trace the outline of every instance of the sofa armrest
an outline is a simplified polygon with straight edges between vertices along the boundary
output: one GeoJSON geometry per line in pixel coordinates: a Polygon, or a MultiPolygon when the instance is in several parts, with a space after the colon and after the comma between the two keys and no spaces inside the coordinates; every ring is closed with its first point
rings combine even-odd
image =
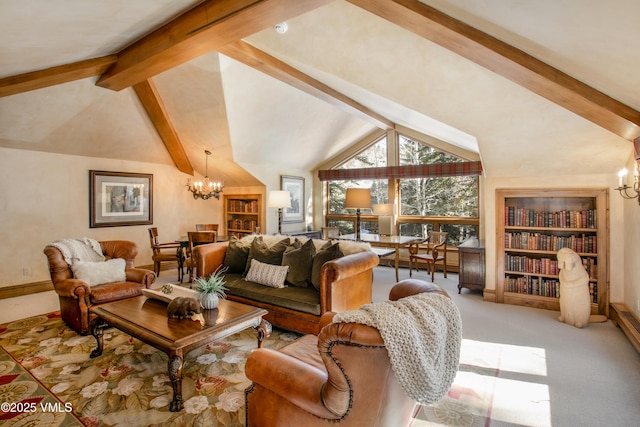
{"type": "Polygon", "coordinates": [[[329,419],[337,419],[336,415],[330,412],[324,405],[321,399],[322,395],[322,390],[327,380],[326,373],[289,355],[269,349],[255,349],[248,358],[245,367],[245,373],[248,379],[270,391],[280,396],[294,405],[318,417],[329,419]]]}
{"type": "Polygon", "coordinates": [[[321,298],[321,309],[323,313],[327,311],[341,311],[358,309],[362,304],[372,303],[372,292],[373,268],[379,264],[379,258],[374,252],[366,251],[349,255],[326,262],[322,267],[320,292],[321,298]]]}
{"type": "Polygon", "coordinates": [[[155,281],[156,277],[155,272],[145,269],[135,268],[125,270],[126,278],[127,281],[131,282],[142,283],[147,289],[155,281]]]}
{"type": "Polygon", "coordinates": [[[405,297],[427,292],[430,293],[439,293],[445,296],[449,297],[447,292],[436,284],[416,279],[405,279],[395,284],[390,291],[389,296],[389,300],[396,301],[405,297]]]}
{"type": "Polygon", "coordinates": [[[196,263],[197,277],[208,277],[218,268],[223,264],[228,246],[228,242],[217,242],[215,243],[205,244],[196,246],[193,250],[196,263]]]}
{"type": "Polygon", "coordinates": [[[68,297],[78,299],[80,294],[83,296],[91,293],[90,287],[83,281],[78,279],[71,278],[58,281],[59,282],[54,283],[54,289],[58,295],[64,297],[68,297]]]}

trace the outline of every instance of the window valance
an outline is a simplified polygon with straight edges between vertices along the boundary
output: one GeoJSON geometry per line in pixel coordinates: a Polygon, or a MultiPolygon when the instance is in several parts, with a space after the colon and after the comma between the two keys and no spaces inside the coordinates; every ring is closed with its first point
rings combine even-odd
{"type": "Polygon", "coordinates": [[[418,178],[428,178],[458,176],[473,176],[482,174],[482,163],[478,161],[476,162],[466,162],[414,165],[394,166],[371,168],[341,169],[319,170],[318,175],[320,181],[387,179],[418,178]]]}

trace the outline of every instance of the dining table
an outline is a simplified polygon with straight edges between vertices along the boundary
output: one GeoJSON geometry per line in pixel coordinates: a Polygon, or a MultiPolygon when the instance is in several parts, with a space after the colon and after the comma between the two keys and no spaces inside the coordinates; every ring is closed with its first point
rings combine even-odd
{"type": "MultiPolygon", "coordinates": [[[[180,283],[184,282],[183,281],[184,271],[184,263],[186,259],[186,253],[189,246],[189,240],[188,235],[184,235],[174,241],[180,245],[177,249],[178,261],[178,278],[180,283]]],[[[217,234],[216,238],[216,242],[228,241],[228,236],[217,234]]]]}
{"type": "Polygon", "coordinates": [[[392,248],[395,252],[395,263],[396,281],[399,281],[399,260],[400,248],[407,247],[412,243],[424,240],[423,238],[413,236],[385,235],[366,233],[360,233],[360,239],[358,240],[356,234],[347,234],[338,236],[337,239],[344,240],[359,241],[368,243],[373,247],[392,248]]]}

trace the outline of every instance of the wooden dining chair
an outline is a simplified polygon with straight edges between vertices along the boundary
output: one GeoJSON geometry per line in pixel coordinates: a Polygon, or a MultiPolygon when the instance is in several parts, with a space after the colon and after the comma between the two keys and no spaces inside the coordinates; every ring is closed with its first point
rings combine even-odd
{"type": "Polygon", "coordinates": [[[189,283],[193,282],[194,275],[194,271],[198,262],[195,260],[193,248],[199,245],[211,243],[215,243],[217,240],[217,231],[196,231],[194,232],[188,232],[189,245],[187,249],[185,264],[187,268],[189,275],[189,283]]]}
{"type": "Polygon", "coordinates": [[[333,238],[337,238],[340,236],[340,232],[338,227],[321,227],[322,239],[327,240],[333,238]]]}
{"type": "Polygon", "coordinates": [[[411,243],[409,247],[409,259],[410,277],[412,276],[412,272],[415,264],[416,271],[419,271],[418,263],[426,263],[428,270],[431,274],[431,281],[434,282],[434,276],[436,263],[441,262],[443,267],[443,272],[445,279],[447,276],[447,248],[446,241],[448,237],[448,232],[431,232],[424,241],[411,243]]]}
{"type": "Polygon", "coordinates": [[[217,232],[219,227],[218,224],[196,224],[196,231],[213,231],[217,232]]]}
{"type": "Polygon", "coordinates": [[[148,228],[151,248],[152,250],[152,258],[154,265],[154,271],[157,277],[160,273],[161,263],[166,262],[179,262],[179,252],[180,244],[175,242],[165,243],[159,243],[158,232],[157,227],[148,228]]]}

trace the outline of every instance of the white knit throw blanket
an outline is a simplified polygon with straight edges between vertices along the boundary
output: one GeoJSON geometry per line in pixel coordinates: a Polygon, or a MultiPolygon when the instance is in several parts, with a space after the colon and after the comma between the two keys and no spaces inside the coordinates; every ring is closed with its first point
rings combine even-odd
{"type": "Polygon", "coordinates": [[[85,237],[78,239],[64,239],[55,241],[49,245],[54,247],[60,250],[67,264],[72,265],[75,261],[90,262],[98,262],[105,261],[105,257],[102,253],[101,246],[97,240],[85,237]]]}
{"type": "Polygon", "coordinates": [[[447,393],[453,382],[458,369],[462,334],[460,313],[450,298],[437,293],[422,293],[395,301],[389,301],[364,305],[359,310],[342,312],[335,315],[333,321],[340,323],[358,323],[372,326],[379,330],[388,352],[393,370],[400,384],[410,398],[422,404],[429,404],[437,402],[447,393]]]}

